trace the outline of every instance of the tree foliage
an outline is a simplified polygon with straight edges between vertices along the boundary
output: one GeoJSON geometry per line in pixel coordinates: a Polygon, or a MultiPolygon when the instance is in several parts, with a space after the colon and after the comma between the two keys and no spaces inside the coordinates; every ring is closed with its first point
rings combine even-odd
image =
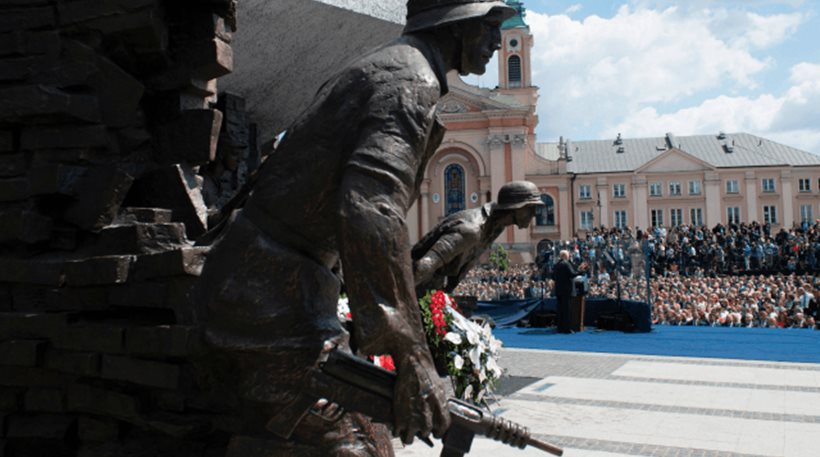
{"type": "Polygon", "coordinates": [[[501,271],[506,271],[509,266],[509,257],[507,252],[503,245],[498,244],[494,247],[489,256],[489,260],[493,267],[501,271]]]}

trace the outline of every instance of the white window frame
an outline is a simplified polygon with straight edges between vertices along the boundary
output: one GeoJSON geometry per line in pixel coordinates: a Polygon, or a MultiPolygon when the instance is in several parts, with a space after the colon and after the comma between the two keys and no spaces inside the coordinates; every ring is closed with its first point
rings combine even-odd
{"type": "Polygon", "coordinates": [[[615,210],[614,215],[615,227],[619,229],[625,229],[628,225],[628,215],[626,210],[615,210]]]}
{"type": "Polygon", "coordinates": [[[653,197],[661,197],[663,194],[662,190],[663,186],[663,182],[652,182],[654,183],[650,183],[650,196],[653,197]]]}
{"type": "Polygon", "coordinates": [[[689,195],[701,195],[702,190],[701,181],[697,180],[693,181],[689,181],[688,186],[689,184],[689,195]]]}
{"type": "Polygon", "coordinates": [[[740,216],[740,207],[727,207],[727,224],[740,224],[741,221],[740,216]]]}
{"type": "Polygon", "coordinates": [[[669,195],[672,196],[680,196],[681,194],[681,183],[678,181],[670,181],[669,184],[669,195]]]}
{"type": "Polygon", "coordinates": [[[670,221],[671,227],[675,227],[679,226],[683,224],[683,212],[681,208],[674,208],[670,210],[670,221]]]}
{"type": "Polygon", "coordinates": [[[616,198],[624,198],[626,197],[625,188],[625,184],[614,184],[613,187],[613,197],[616,198]]]}
{"type": "Polygon", "coordinates": [[[763,208],[763,215],[764,223],[777,224],[777,209],[776,205],[764,205],[763,208]]]}
{"type": "Polygon", "coordinates": [[[763,178],[762,181],[762,192],[765,193],[772,193],[776,192],[776,183],[774,178],[763,178]]]}
{"type": "Polygon", "coordinates": [[[698,227],[703,225],[703,209],[698,207],[696,208],[690,208],[690,222],[692,226],[698,227]]]}
{"type": "Polygon", "coordinates": [[[656,227],[664,225],[664,209],[650,209],[650,223],[651,227],[656,227]]]}
{"type": "Polygon", "coordinates": [[[798,180],[799,186],[799,192],[811,192],[811,179],[809,178],[801,178],[798,180]]]}
{"type": "Polygon", "coordinates": [[[585,185],[583,184],[579,186],[579,199],[584,200],[591,200],[591,185],[585,185]]]}
{"type": "Polygon", "coordinates": [[[729,194],[738,194],[740,193],[739,188],[739,181],[737,180],[727,180],[726,183],[726,193],[729,194]]]}
{"type": "Polygon", "coordinates": [[[581,229],[586,230],[592,230],[594,226],[594,216],[592,210],[581,210],[579,216],[580,223],[581,225],[581,229]]]}

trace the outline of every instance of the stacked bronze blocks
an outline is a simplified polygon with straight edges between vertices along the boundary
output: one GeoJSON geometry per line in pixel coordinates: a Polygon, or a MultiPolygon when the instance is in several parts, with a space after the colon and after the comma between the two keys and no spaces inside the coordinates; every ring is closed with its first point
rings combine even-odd
{"type": "Polygon", "coordinates": [[[216,79],[232,71],[233,0],[0,0],[0,325],[0,457],[159,455],[195,456],[224,454],[224,436],[213,431],[230,431],[230,422],[201,391],[189,360],[196,348],[191,292],[208,251],[192,242],[208,229],[209,209],[203,198],[200,170],[215,160],[220,147],[241,158],[245,171],[231,192],[236,192],[258,161],[253,130],[237,97],[228,95],[218,106],[216,79]],[[230,114],[230,125],[223,134],[223,110],[230,114]]]}

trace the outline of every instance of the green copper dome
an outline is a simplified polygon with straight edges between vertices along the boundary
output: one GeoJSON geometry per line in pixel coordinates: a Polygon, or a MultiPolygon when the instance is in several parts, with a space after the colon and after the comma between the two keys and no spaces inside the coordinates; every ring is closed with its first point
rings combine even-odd
{"type": "Polygon", "coordinates": [[[507,5],[517,10],[517,14],[516,14],[509,19],[504,22],[501,29],[524,28],[528,27],[524,20],[526,8],[524,6],[522,0],[506,0],[507,5]]]}

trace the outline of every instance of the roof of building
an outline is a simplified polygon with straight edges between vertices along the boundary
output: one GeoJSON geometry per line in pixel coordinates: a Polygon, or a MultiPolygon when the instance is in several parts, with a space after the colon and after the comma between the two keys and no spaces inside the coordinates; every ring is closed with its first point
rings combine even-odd
{"type": "Polygon", "coordinates": [[[510,6],[516,9],[518,13],[505,21],[502,25],[502,29],[520,28],[524,28],[528,27],[524,20],[525,15],[526,17],[526,9],[523,5],[523,2],[520,0],[506,0],[506,3],[510,6]]]}
{"type": "MultiPolygon", "coordinates": [[[[569,172],[580,174],[634,171],[673,148],[677,149],[716,168],[732,168],[778,166],[820,166],[820,156],[747,133],[742,133],[683,136],[679,137],[669,133],[664,137],[628,139],[618,139],[586,141],[569,141],[568,146],[568,153],[571,158],[567,168],[569,172]]],[[[539,155],[546,158],[552,150],[539,144],[537,148],[539,155]]]]}

